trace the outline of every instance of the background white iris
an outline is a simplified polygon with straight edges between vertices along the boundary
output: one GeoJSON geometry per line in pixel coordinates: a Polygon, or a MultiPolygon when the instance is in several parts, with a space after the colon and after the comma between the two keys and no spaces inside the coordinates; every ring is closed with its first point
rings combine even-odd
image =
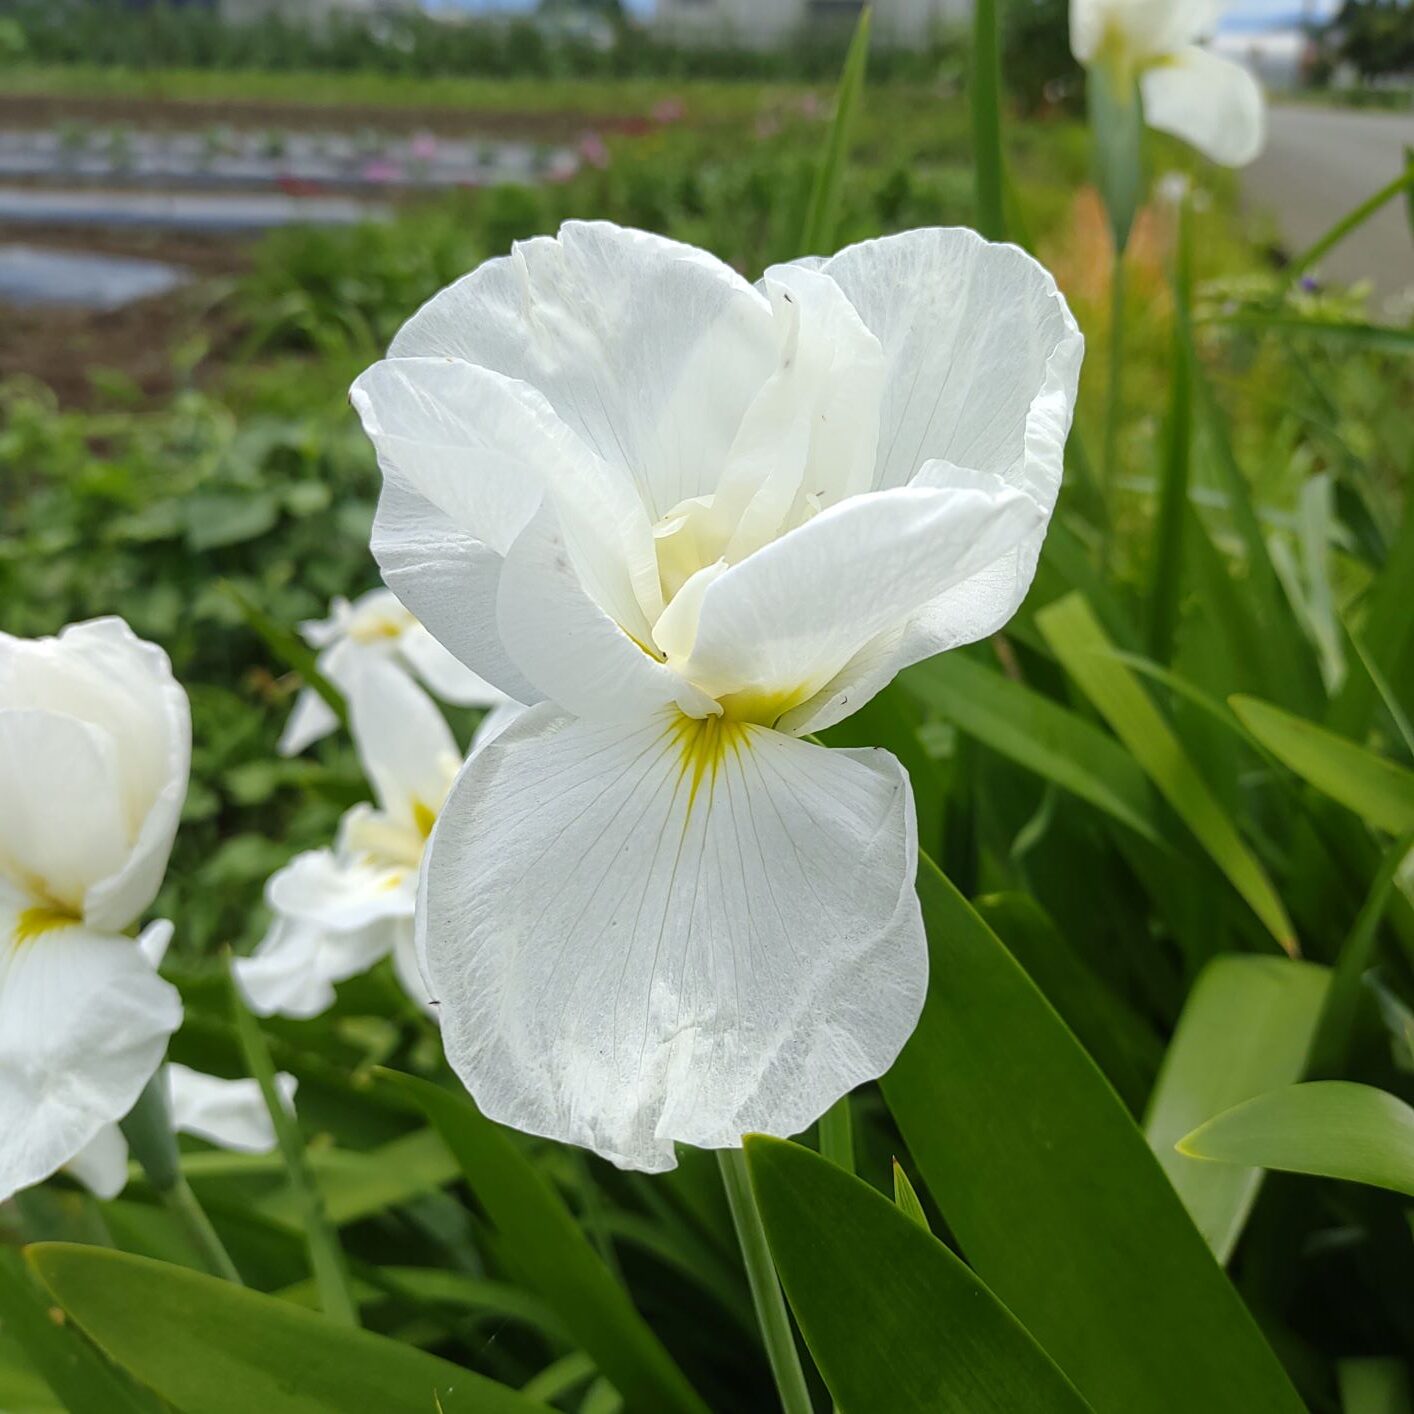
{"type": "Polygon", "coordinates": [[[106,618],[69,626],[56,637],[25,641],[0,632],[0,1137],[0,1199],[46,1177],[128,1113],[160,1062],[183,1013],[178,993],[155,972],[171,925],[154,923],[141,941],[123,935],[151,904],[162,881],[187,788],[192,738],[188,703],[161,648],[138,639],[121,619],[106,618]]]}
{"type": "Polygon", "coordinates": [[[724,1148],[746,1131],[798,1132],[842,1093],[886,1069],[913,1027],[927,986],[912,802],[904,770],[884,751],[828,751],[799,739],[854,712],[907,664],[1001,628],[1025,595],[1057,493],[1083,345],[1054,281],[1024,253],[959,230],[921,230],[769,270],[756,287],[701,250],[604,223],[573,223],[485,265],[425,305],[352,392],[386,477],[372,544],[389,586],[447,648],[506,694],[536,706],[463,768],[433,835],[423,877],[417,936],[452,1062],[487,1114],[506,1123],[584,1145],[627,1167],[671,1168],[674,1141],[724,1148]]]}
{"type": "Polygon", "coordinates": [[[1139,85],[1146,123],[1181,138],[1214,161],[1230,166],[1244,166],[1259,154],[1266,136],[1265,104],[1260,86],[1247,67],[1210,52],[1198,42],[1209,35],[1228,4],[1221,0],[1072,0],[1070,11],[1071,48],[1077,60],[1088,67],[1102,69],[1117,92],[1139,85]]]}

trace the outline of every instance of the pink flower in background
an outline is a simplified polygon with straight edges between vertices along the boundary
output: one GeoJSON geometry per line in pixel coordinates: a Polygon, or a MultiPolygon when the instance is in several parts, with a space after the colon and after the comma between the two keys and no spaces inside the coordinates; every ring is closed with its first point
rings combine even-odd
{"type": "Polygon", "coordinates": [[[417,161],[431,161],[437,157],[439,149],[438,140],[434,133],[421,131],[414,135],[410,141],[408,150],[411,158],[417,161]]]}
{"type": "Polygon", "coordinates": [[[685,106],[682,100],[675,98],[663,99],[653,107],[652,112],[653,120],[660,124],[671,124],[682,120],[685,114],[685,106]]]}
{"type": "Polygon", "coordinates": [[[588,132],[581,137],[577,149],[580,159],[586,164],[601,169],[606,168],[610,161],[609,151],[597,132],[588,132]]]}
{"type": "Polygon", "coordinates": [[[804,95],[799,101],[799,111],[802,116],[811,120],[818,119],[823,115],[825,108],[819,96],[812,92],[804,95]]]}

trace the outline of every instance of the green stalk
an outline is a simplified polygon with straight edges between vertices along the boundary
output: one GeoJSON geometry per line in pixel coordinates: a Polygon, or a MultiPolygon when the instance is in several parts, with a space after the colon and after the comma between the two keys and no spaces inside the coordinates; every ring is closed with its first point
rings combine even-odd
{"type": "Polygon", "coordinates": [[[1110,288],[1109,359],[1102,457],[1102,496],[1105,504],[1107,521],[1112,523],[1115,517],[1113,504],[1117,479],[1118,435],[1121,412],[1124,357],[1124,340],[1126,277],[1123,250],[1116,248],[1114,255],[1110,288]]]}
{"type": "Polygon", "coordinates": [[[161,1067],[148,1082],[132,1110],[120,1126],[131,1151],[164,1206],[177,1219],[210,1272],[240,1285],[243,1279],[181,1171],[179,1152],[167,1104],[164,1072],[161,1067]]]}
{"type": "Polygon", "coordinates": [[[824,1157],[851,1174],[855,1172],[852,1114],[850,1096],[846,1093],[819,1119],[819,1152],[824,1157]]]}
{"type": "Polygon", "coordinates": [[[717,1150],[719,1166],[741,1251],[758,1321],[784,1414],[814,1414],[809,1394],[784,1299],[741,1149],[717,1150]]]}
{"type": "Polygon", "coordinates": [[[1003,240],[1006,234],[1003,164],[1001,137],[1001,65],[995,0],[975,0],[970,98],[974,163],[976,222],[978,231],[989,240],[1003,240]]]}
{"type": "Polygon", "coordinates": [[[833,251],[839,191],[848,156],[849,144],[866,77],[871,18],[871,9],[866,5],[861,11],[844,63],[837,91],[835,110],[822,158],[815,174],[799,246],[803,253],[825,255],[833,251]]]}
{"type": "Polygon", "coordinates": [[[1187,513],[1191,465],[1192,393],[1190,350],[1186,336],[1191,286],[1191,256],[1187,204],[1179,206],[1176,265],[1174,281],[1175,315],[1171,348],[1172,374],[1158,510],[1155,523],[1148,619],[1150,657],[1162,665],[1170,662],[1179,613],[1183,550],[1183,529],[1187,513]]]}
{"type": "Polygon", "coordinates": [[[359,1325],[358,1310],[337,1233],[330,1223],[321,1194],[308,1163],[304,1142],[296,1121],[284,1105],[277,1088],[275,1069],[264,1034],[250,1013],[231,971],[228,957],[227,967],[235,1025],[248,1070],[258,1082],[276,1135],[289,1182],[303,1210],[303,1226],[310,1256],[310,1263],[324,1314],[336,1322],[355,1327],[359,1325]]]}

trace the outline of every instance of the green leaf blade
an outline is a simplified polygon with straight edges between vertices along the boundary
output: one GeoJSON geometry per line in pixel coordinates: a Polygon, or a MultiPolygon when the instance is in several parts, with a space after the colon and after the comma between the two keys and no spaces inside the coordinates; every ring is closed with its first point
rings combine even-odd
{"type": "Polygon", "coordinates": [[[1324,967],[1283,958],[1229,955],[1210,961],[1189,992],[1150,1102],[1144,1129],[1157,1158],[1219,1262],[1227,1262],[1260,1186],[1261,1170],[1205,1164],[1175,1151],[1178,1141],[1204,1121],[1262,1092],[1298,1081],[1310,1051],[1329,986],[1329,973],[1324,967]]]}
{"type": "Polygon", "coordinates": [[[929,1414],[1084,1414],[1086,1403],[1004,1307],[950,1251],[870,1187],[798,1145],[761,1135],[746,1140],[747,1166],[783,1285],[811,1352],[843,1414],[890,1410],[929,1414]]]}
{"type": "Polygon", "coordinates": [[[1343,1081],[1314,1081],[1269,1092],[1217,1116],[1181,1140],[1178,1147],[1185,1155],[1226,1164],[1243,1164],[1373,1185],[1414,1197],[1414,1110],[1394,1096],[1370,1086],[1343,1081]]]}
{"type": "Polygon", "coordinates": [[[1117,657],[1114,647],[1083,597],[1073,593],[1047,606],[1037,616],[1037,623],[1051,650],[1225,875],[1284,949],[1295,952],[1295,929],[1265,870],[1241,837],[1233,821],[1200,774],[1170,726],[1130,670],[1117,657]]]}
{"type": "Polygon", "coordinates": [[[529,1414],[540,1406],[484,1377],[387,1338],[338,1324],[286,1302],[193,1271],[114,1250],[55,1243],[29,1248],[31,1265],[71,1317],[118,1363],[186,1414],[326,1414],[378,1409],[379,1414],[432,1414],[439,1406],[447,1414],[529,1414]]]}
{"type": "Polygon", "coordinates": [[[948,984],[931,988],[918,1028],[881,1085],[922,1177],[973,1268],[1032,1334],[1099,1414],[1193,1414],[1301,1413],[1302,1404],[1245,1307],[1214,1260],[1122,1103],[1013,959],[930,861],[923,860],[918,877],[933,974],[948,984]]]}
{"type": "Polygon", "coordinates": [[[1317,789],[1377,827],[1398,835],[1414,828],[1414,773],[1335,733],[1256,698],[1235,695],[1228,703],[1251,735],[1289,768],[1317,789]]]}
{"type": "Polygon", "coordinates": [[[597,1255],[585,1235],[543,1176],[520,1152],[505,1131],[481,1114],[473,1102],[418,1078],[389,1071],[383,1074],[422,1110],[462,1166],[462,1171],[530,1286],[554,1310],[570,1334],[623,1396],[626,1409],[644,1414],[706,1414],[706,1408],[667,1351],[597,1255]]]}

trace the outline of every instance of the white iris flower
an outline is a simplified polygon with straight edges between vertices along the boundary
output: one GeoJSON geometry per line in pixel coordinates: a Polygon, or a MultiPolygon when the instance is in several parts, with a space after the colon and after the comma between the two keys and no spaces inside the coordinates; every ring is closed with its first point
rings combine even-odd
{"type": "Polygon", "coordinates": [[[419,955],[439,1006],[449,1060],[493,1119],[591,1148],[619,1165],[657,1171],[675,1165],[674,1143],[734,1147],[744,1132],[798,1133],[847,1090],[887,1069],[916,1022],[926,988],[926,949],[915,890],[916,828],[906,773],[884,750],[829,750],[801,739],[856,711],[905,665],[1000,629],[1026,594],[1056,496],[1082,352],[1081,336],[1050,276],[1024,253],[959,230],[921,230],[769,270],[757,287],[698,249],[604,223],[572,223],[483,266],[426,304],[351,393],[386,477],[372,543],[388,584],[449,651],[529,710],[464,766],[441,813],[424,863],[417,919],[419,955]]]}
{"type": "Polygon", "coordinates": [[[1183,139],[1215,162],[1237,168],[1253,161],[1265,142],[1265,104],[1260,86],[1247,67],[1209,52],[1198,41],[1208,34],[1227,5],[1223,0],[1071,0],[1070,19],[1071,48],[1077,60],[1088,68],[1103,67],[1118,94],[1139,85],[1146,123],[1183,139]]]}
{"type": "MultiPolygon", "coordinates": [[[[351,602],[341,597],[334,599],[328,619],[302,622],[299,632],[318,653],[315,665],[327,680],[347,695],[360,666],[367,661],[391,662],[411,673],[441,700],[457,705],[490,709],[495,713],[515,710],[502,693],[485,682],[440,645],[388,589],[374,589],[351,602]]],[[[282,755],[293,756],[334,731],[339,722],[323,698],[311,688],[301,690],[277,746],[282,755]]]]}
{"type": "MultiPolygon", "coordinates": [[[[140,640],[116,617],[69,626],[56,638],[25,640],[0,633],[0,1199],[45,1178],[130,1110],[158,1066],[182,1013],[177,991],[160,978],[140,942],[123,934],[153,901],[163,877],[187,787],[191,744],[189,704],[160,648],[140,640]]],[[[169,925],[154,924],[145,941],[165,939],[169,925]]]]}
{"type": "MultiPolygon", "coordinates": [[[[347,684],[352,737],[378,805],[360,804],[345,814],[334,847],[301,853],[267,882],[266,899],[275,920],[252,957],[235,960],[236,975],[251,1007],[257,1014],[309,1018],[326,1010],[334,1001],[334,985],[366,970],[390,953],[403,986],[423,1006],[430,1001],[415,961],[413,915],[423,848],[462,759],[453,735],[435,704],[404,671],[386,660],[371,659],[360,663],[347,684]]],[[[490,728],[507,719],[504,708],[490,728]]]]}

